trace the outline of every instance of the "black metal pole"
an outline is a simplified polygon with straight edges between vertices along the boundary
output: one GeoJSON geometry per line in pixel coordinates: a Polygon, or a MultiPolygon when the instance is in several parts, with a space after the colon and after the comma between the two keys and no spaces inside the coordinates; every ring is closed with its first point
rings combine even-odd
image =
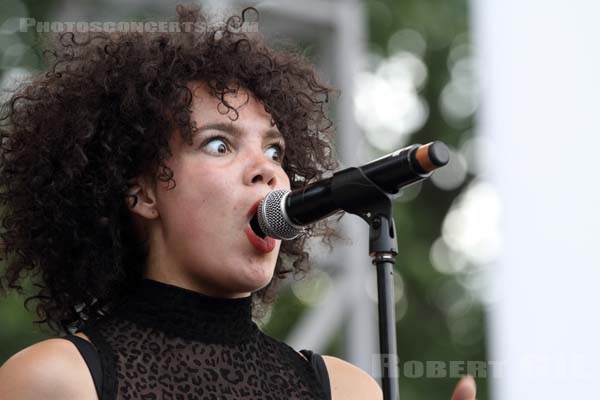
{"type": "Polygon", "coordinates": [[[367,222],[370,228],[369,239],[369,252],[377,269],[380,348],[380,360],[382,389],[384,396],[384,400],[399,400],[399,388],[396,343],[395,314],[393,271],[394,257],[398,254],[395,227],[392,216],[392,202],[389,194],[384,191],[375,184],[358,168],[349,168],[344,175],[335,176],[332,185],[332,191],[335,203],[340,209],[359,216],[367,222]],[[363,199],[362,203],[356,199],[363,199]]]}
{"type": "Polygon", "coordinates": [[[369,253],[377,269],[379,327],[380,341],[380,363],[384,400],[399,400],[399,380],[396,338],[393,265],[398,252],[396,231],[394,222],[391,195],[397,193],[399,178],[405,185],[428,178],[433,170],[447,164],[449,160],[449,151],[443,142],[436,141],[424,146],[417,144],[393,153],[384,159],[397,166],[399,159],[411,168],[398,168],[399,173],[404,173],[403,177],[385,175],[393,182],[383,181],[373,168],[384,168],[381,162],[367,164],[361,168],[347,168],[341,173],[335,173],[330,183],[331,197],[327,196],[331,209],[340,209],[359,216],[369,224],[370,230],[369,253]],[[367,174],[370,174],[379,181],[375,183],[367,174]]]}
{"type": "Polygon", "coordinates": [[[375,215],[370,221],[370,247],[369,252],[373,259],[372,263],[376,265],[377,273],[380,352],[380,363],[384,400],[399,400],[398,361],[396,339],[396,329],[393,268],[394,264],[394,259],[397,254],[397,243],[390,199],[386,197],[380,199],[378,208],[384,214],[375,215]]]}
{"type": "Polygon", "coordinates": [[[380,349],[380,362],[382,375],[382,388],[385,400],[399,400],[398,370],[396,338],[394,292],[393,261],[386,261],[386,257],[375,257],[373,262],[376,266],[377,270],[378,300],[379,315],[380,349]]]}

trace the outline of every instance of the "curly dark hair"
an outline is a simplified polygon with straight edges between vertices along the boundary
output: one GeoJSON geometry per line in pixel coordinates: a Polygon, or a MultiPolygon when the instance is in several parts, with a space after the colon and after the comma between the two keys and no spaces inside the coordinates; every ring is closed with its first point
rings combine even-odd
{"type": "MultiPolygon", "coordinates": [[[[44,59],[49,68],[20,84],[2,106],[0,134],[0,203],[2,207],[2,231],[4,271],[0,276],[0,295],[11,288],[23,295],[22,278],[30,274],[35,292],[24,303],[37,299],[37,324],[45,324],[57,334],[99,319],[121,300],[131,286],[143,277],[148,248],[136,232],[126,201],[129,179],[147,173],[159,180],[175,184],[173,173],[163,162],[171,155],[168,143],[171,134],[177,132],[190,144],[196,127],[191,118],[192,94],[186,83],[201,80],[229,111],[233,109],[223,96],[242,87],[250,91],[264,107],[285,138],[287,149],[283,167],[295,189],[320,178],[338,166],[332,148],[334,129],[328,115],[327,104],[335,89],[319,79],[313,66],[301,52],[289,45],[274,50],[258,33],[244,33],[240,27],[249,13],[259,13],[251,8],[209,27],[206,16],[198,6],[178,5],[176,23],[180,30],[174,33],[105,32],[87,33],[62,32],[44,37],[44,59]]],[[[307,237],[322,236],[331,247],[331,239],[339,236],[325,222],[311,227],[306,235],[292,241],[283,242],[272,280],[267,286],[252,294],[255,314],[262,315],[276,297],[278,282],[288,274],[306,273],[311,269],[305,247],[307,237]]]]}

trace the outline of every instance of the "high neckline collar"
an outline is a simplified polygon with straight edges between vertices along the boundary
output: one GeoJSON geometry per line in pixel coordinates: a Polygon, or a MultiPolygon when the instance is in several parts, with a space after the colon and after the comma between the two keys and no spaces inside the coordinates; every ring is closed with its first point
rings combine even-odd
{"type": "Polygon", "coordinates": [[[251,296],[240,298],[227,298],[213,297],[177,286],[150,279],[144,278],[134,286],[122,304],[115,308],[114,312],[116,316],[162,332],[168,335],[208,343],[240,343],[252,340],[259,329],[252,320],[252,301],[251,296]]]}

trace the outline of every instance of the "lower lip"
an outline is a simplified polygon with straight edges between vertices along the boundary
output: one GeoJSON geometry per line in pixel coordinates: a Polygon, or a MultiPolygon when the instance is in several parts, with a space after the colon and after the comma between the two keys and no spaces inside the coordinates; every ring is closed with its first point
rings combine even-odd
{"type": "Polygon", "coordinates": [[[246,226],[245,230],[246,236],[247,234],[248,239],[255,248],[261,252],[266,253],[272,252],[276,245],[276,240],[268,236],[263,239],[255,234],[250,226],[246,226]]]}

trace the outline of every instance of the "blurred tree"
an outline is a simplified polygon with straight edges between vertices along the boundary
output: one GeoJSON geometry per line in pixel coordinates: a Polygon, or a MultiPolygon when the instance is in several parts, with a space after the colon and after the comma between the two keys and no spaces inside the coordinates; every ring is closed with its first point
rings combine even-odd
{"type": "MultiPolygon", "coordinates": [[[[466,373],[466,361],[486,361],[485,318],[483,303],[460,284],[460,274],[450,275],[439,272],[430,262],[431,247],[440,234],[440,228],[453,202],[475,177],[468,174],[462,184],[451,190],[442,190],[430,181],[424,183],[415,200],[397,202],[394,208],[400,253],[397,259],[396,272],[403,279],[408,311],[397,324],[398,352],[402,363],[409,360],[428,361],[444,361],[447,369],[451,360],[465,361],[461,373],[466,373]],[[466,333],[458,341],[456,331],[466,333]]],[[[422,55],[428,78],[420,94],[427,103],[429,115],[424,125],[410,136],[408,143],[425,143],[440,139],[454,149],[458,149],[472,137],[473,113],[468,113],[452,118],[445,114],[441,102],[442,93],[452,79],[451,69],[458,45],[469,48],[468,4],[466,0],[441,1],[437,0],[367,0],[369,24],[369,48],[380,57],[389,57],[400,51],[411,51],[416,44],[405,39],[398,41],[398,32],[414,31],[424,38],[426,46],[422,55]]],[[[426,372],[427,376],[416,379],[406,375],[400,370],[401,399],[408,400],[430,398],[448,398],[457,379],[448,375],[449,371],[439,377],[426,372]]],[[[479,400],[488,398],[487,381],[483,375],[476,376],[479,400]]]]}

